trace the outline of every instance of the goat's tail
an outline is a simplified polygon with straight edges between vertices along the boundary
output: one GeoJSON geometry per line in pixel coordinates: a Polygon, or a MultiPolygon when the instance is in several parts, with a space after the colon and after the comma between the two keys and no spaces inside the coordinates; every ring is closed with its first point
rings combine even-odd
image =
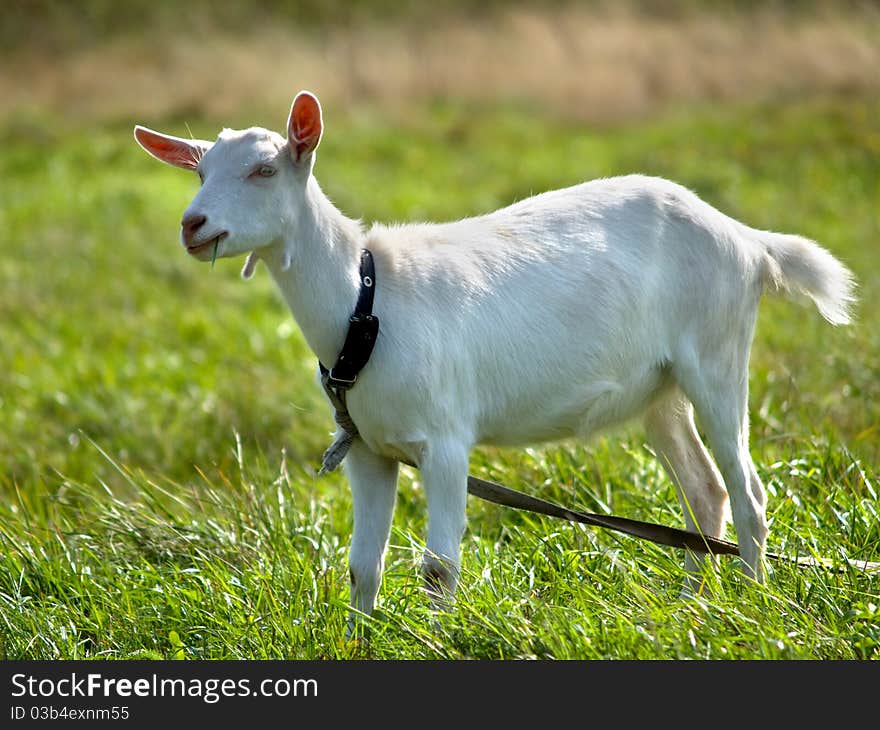
{"type": "Polygon", "coordinates": [[[757,240],[766,249],[766,280],[771,289],[801,292],[811,298],[824,318],[834,325],[850,323],[850,309],[855,300],[856,281],[851,271],[828,251],[813,241],[796,235],[791,235],[751,229],[753,239],[757,233],[757,240]]]}

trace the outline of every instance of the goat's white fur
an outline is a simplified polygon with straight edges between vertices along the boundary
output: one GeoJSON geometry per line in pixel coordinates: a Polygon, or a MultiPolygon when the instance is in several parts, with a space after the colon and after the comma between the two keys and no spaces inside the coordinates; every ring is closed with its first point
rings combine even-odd
{"type": "MultiPolygon", "coordinates": [[[[378,284],[374,308],[382,326],[373,355],[348,397],[348,407],[361,435],[345,460],[354,501],[354,527],[350,555],[352,606],[369,614],[377,597],[394,504],[399,459],[419,465],[428,504],[429,522],[424,570],[432,590],[451,597],[457,583],[465,510],[469,452],[478,444],[510,445],[577,437],[644,414],[648,439],[678,489],[688,529],[721,536],[729,498],[746,574],[762,581],[762,556],[766,538],[765,493],[748,451],[747,395],[749,354],[759,301],[765,288],[802,290],[832,324],[846,323],[854,289],[852,274],[823,248],[804,238],[752,229],[719,212],[685,188],[666,180],[638,175],[597,180],[535,196],[489,214],[444,224],[376,225],[367,231],[332,206],[311,173],[317,139],[308,144],[256,128],[222,132],[215,144],[195,142],[193,154],[205,182],[185,214],[206,216],[204,241],[225,231],[216,255],[226,257],[253,251],[243,273],[251,275],[257,256],[266,263],[312,351],[327,365],[336,361],[357,296],[359,255],[364,246],[374,253],[378,284]],[[254,179],[250,170],[262,162],[275,167],[275,177],[254,179]],[[693,424],[695,408],[716,461],[711,460],[693,424]]],[[[305,91],[295,101],[288,130],[300,104],[318,102],[305,91]]],[[[159,155],[140,126],[135,133],[150,153],[159,155]]],[[[700,568],[695,556],[688,557],[689,572],[700,568]]]]}

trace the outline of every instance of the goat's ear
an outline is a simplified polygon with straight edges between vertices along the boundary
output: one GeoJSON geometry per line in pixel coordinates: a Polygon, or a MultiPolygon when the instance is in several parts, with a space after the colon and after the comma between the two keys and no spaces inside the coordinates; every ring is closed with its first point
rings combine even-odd
{"type": "Polygon", "coordinates": [[[139,125],[134,128],[135,139],[148,153],[166,164],[185,169],[196,169],[200,159],[213,144],[202,140],[188,140],[163,134],[139,125]]]}
{"type": "Polygon", "coordinates": [[[298,164],[307,161],[319,144],[323,129],[322,114],[320,104],[315,96],[307,91],[300,91],[294,99],[291,109],[287,127],[287,134],[291,157],[294,162],[298,164]]]}

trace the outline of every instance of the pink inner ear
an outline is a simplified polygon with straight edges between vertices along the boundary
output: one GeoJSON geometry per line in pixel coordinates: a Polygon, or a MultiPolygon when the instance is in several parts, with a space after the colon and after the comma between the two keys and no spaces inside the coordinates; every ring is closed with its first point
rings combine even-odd
{"type": "Polygon", "coordinates": [[[187,142],[186,140],[157,133],[142,127],[137,127],[135,131],[135,137],[145,150],[158,159],[170,165],[187,169],[195,169],[201,157],[205,152],[204,148],[197,144],[187,142]]]}
{"type": "Polygon", "coordinates": [[[292,150],[297,161],[313,151],[317,146],[320,140],[322,132],[322,119],[320,105],[314,96],[306,92],[301,92],[296,98],[292,107],[288,127],[288,135],[292,150]]]}

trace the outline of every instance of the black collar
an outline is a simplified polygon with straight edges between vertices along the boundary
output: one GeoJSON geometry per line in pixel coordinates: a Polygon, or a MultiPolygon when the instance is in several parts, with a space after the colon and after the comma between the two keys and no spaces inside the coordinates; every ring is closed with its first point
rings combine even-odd
{"type": "Polygon", "coordinates": [[[378,335],[379,320],[372,312],[376,279],[372,253],[367,249],[363,249],[361,254],[360,269],[360,288],[356,307],[349,319],[349,327],[344,344],[335,364],[328,370],[324,364],[319,362],[321,373],[325,378],[327,385],[337,390],[346,391],[356,383],[358,375],[368,362],[378,335]]]}

